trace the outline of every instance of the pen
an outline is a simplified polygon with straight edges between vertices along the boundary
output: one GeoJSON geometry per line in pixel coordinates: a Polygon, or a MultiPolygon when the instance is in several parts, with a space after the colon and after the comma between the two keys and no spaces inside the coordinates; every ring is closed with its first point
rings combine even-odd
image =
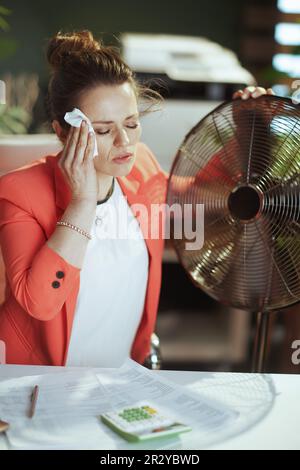
{"type": "Polygon", "coordinates": [[[4,433],[9,427],[9,423],[8,423],[4,421],[0,420],[0,433],[4,433]]]}
{"type": "Polygon", "coordinates": [[[31,418],[33,417],[35,412],[38,395],[39,389],[38,385],[36,385],[33,390],[32,394],[31,395],[31,401],[29,413],[29,418],[31,418]]]}

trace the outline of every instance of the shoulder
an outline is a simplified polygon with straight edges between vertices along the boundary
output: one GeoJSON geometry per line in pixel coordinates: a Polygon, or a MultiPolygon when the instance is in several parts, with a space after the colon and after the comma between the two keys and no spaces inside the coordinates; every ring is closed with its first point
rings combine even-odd
{"type": "Polygon", "coordinates": [[[46,156],[27,165],[6,173],[0,177],[0,200],[7,200],[27,209],[31,209],[32,202],[44,197],[44,195],[53,193],[53,172],[48,160],[57,157],[51,156],[46,156]]]}

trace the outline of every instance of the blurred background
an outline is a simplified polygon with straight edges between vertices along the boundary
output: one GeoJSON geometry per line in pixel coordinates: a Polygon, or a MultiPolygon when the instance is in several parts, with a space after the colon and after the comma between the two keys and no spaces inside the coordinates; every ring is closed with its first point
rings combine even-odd
{"type": "MultiPolygon", "coordinates": [[[[48,39],[59,30],[88,29],[106,44],[114,44],[120,48],[125,59],[136,73],[138,79],[149,84],[163,95],[165,100],[162,108],[144,118],[142,140],[151,148],[163,168],[169,171],[177,149],[188,131],[203,117],[223,101],[231,98],[234,91],[250,84],[272,87],[277,94],[283,96],[295,95],[300,89],[300,0],[203,0],[178,2],[153,0],[147,4],[137,0],[106,2],[98,0],[71,0],[44,2],[33,0],[0,0],[0,106],[0,175],[49,154],[56,154],[61,149],[45,114],[44,101],[49,75],[45,55],[45,47],[48,39]]],[[[250,371],[255,328],[255,314],[232,309],[220,305],[192,284],[178,261],[171,245],[167,243],[164,256],[162,286],[157,327],[164,369],[176,369],[250,371]]],[[[272,315],[267,372],[299,373],[300,367],[291,363],[292,342],[300,338],[300,307],[297,305],[272,315]]],[[[0,276],[0,302],[4,291],[4,275],[2,266],[0,276]]]]}

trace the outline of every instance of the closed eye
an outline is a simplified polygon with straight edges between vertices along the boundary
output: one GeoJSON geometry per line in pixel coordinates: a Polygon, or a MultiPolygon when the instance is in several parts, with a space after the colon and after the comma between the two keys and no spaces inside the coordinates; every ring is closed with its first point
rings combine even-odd
{"type": "MultiPolygon", "coordinates": [[[[109,133],[110,131],[111,130],[103,131],[96,130],[95,132],[100,135],[104,135],[109,133]]],[[[138,127],[139,124],[134,124],[136,125],[128,126],[130,125],[126,126],[126,127],[130,129],[134,129],[138,127]]]]}

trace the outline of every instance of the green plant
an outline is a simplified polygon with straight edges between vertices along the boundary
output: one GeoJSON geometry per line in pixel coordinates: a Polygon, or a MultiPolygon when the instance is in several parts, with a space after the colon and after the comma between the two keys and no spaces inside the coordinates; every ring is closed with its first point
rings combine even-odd
{"type": "MultiPolygon", "coordinates": [[[[0,104],[0,135],[7,134],[23,134],[27,133],[32,120],[32,110],[39,93],[38,80],[36,75],[22,74],[14,78],[11,74],[6,74],[2,79],[5,84],[5,92],[6,100],[5,104],[0,104]]],[[[10,30],[10,26],[5,17],[9,15],[13,12],[0,4],[0,61],[15,53],[17,46],[17,42],[12,38],[2,37],[1,34],[5,34],[10,30]]]]}
{"type": "Polygon", "coordinates": [[[13,134],[26,134],[31,121],[31,119],[27,112],[23,109],[19,107],[14,107],[8,108],[2,105],[0,108],[0,135],[13,134]]]}
{"type": "Polygon", "coordinates": [[[11,10],[10,10],[5,7],[0,5],[0,28],[5,31],[8,31],[9,29],[10,28],[8,23],[3,16],[4,15],[9,15],[11,12],[11,10]]]}
{"type": "MultiPolygon", "coordinates": [[[[4,37],[0,35],[0,60],[2,60],[14,54],[17,48],[17,42],[15,39],[4,36],[4,37]]],[[[10,30],[10,26],[5,17],[11,14],[13,12],[12,11],[5,7],[1,5],[0,6],[0,31],[5,34],[10,30]]]]}
{"type": "Polygon", "coordinates": [[[3,77],[6,87],[6,105],[0,105],[0,134],[22,134],[27,133],[32,120],[32,111],[38,97],[39,93],[38,76],[35,74],[24,73],[14,77],[12,74],[7,74],[3,77]]]}

